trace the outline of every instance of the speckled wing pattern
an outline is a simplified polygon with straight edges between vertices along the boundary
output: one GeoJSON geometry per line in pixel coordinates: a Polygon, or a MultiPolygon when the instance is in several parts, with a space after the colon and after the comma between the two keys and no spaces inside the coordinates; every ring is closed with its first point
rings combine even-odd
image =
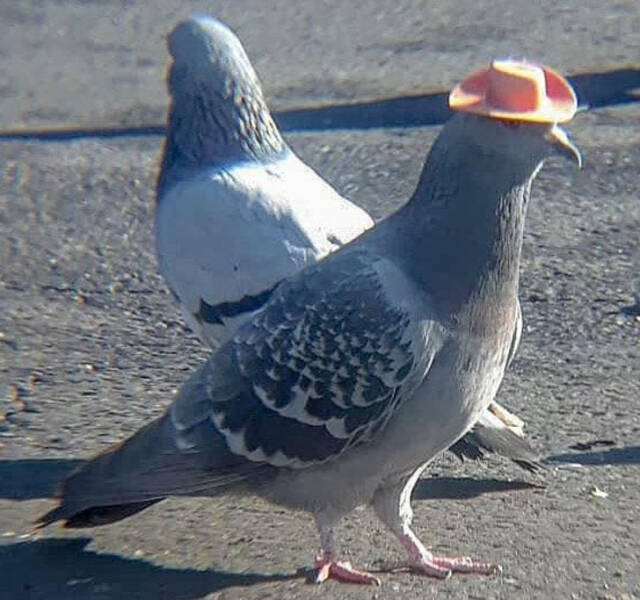
{"type": "MultiPolygon", "coordinates": [[[[239,384],[233,394],[212,394],[210,417],[224,436],[231,451],[252,461],[295,468],[304,467],[331,459],[354,445],[370,440],[384,427],[414,381],[422,376],[416,374],[424,360],[416,357],[416,328],[409,325],[412,317],[408,308],[390,300],[385,290],[388,286],[372,261],[360,252],[342,253],[286,282],[275,291],[267,306],[239,331],[233,340],[222,349],[239,384]]],[[[215,363],[211,374],[215,379],[215,363]]]]}

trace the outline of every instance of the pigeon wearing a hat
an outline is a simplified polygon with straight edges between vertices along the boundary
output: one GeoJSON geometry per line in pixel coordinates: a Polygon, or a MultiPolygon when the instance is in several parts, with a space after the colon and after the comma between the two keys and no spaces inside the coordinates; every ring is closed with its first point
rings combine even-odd
{"type": "Polygon", "coordinates": [[[546,67],[511,61],[496,61],[486,70],[466,80],[451,93],[451,107],[458,113],[443,128],[430,151],[413,197],[401,209],[319,263],[304,268],[277,287],[263,306],[187,381],[165,414],[79,468],[63,483],[59,505],[40,519],[41,526],[63,518],[69,528],[102,525],[130,516],[170,495],[213,496],[225,493],[254,493],[285,507],[307,511],[316,519],[321,547],[316,559],[317,582],[330,578],[361,583],[379,583],[379,578],[342,560],[332,533],[339,520],[359,505],[369,504],[406,551],[406,567],[416,573],[445,579],[455,572],[493,574],[498,566],[466,557],[443,557],[430,552],[412,529],[411,492],[424,469],[439,454],[470,430],[495,397],[519,334],[518,283],[525,217],[533,180],[546,159],[558,154],[580,162],[580,154],[557,123],[571,119],[577,105],[574,93],[565,79],[546,67]]]}
{"type": "MultiPolygon", "coordinates": [[[[159,268],[180,305],[190,327],[214,350],[228,340],[236,329],[266,303],[278,283],[352,240],[374,224],[367,213],[342,197],[288,148],[270,114],[257,76],[238,38],[223,24],[210,16],[198,15],[178,24],[169,36],[168,45],[173,60],[168,81],[172,101],[157,195],[156,214],[156,239],[159,268]]],[[[450,449],[460,457],[479,458],[486,450],[504,455],[530,471],[539,467],[537,452],[523,439],[523,422],[494,401],[473,431],[450,449]]]]}

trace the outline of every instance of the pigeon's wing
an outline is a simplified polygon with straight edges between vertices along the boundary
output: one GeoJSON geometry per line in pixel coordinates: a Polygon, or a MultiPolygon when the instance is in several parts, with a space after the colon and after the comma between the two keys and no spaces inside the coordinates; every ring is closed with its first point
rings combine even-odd
{"type": "Polygon", "coordinates": [[[231,487],[264,483],[280,468],[302,468],[338,458],[346,449],[375,439],[402,403],[422,381],[444,339],[435,322],[425,317],[421,296],[393,263],[352,247],[332,256],[279,286],[263,309],[252,317],[184,386],[166,413],[125,440],[84,464],[63,482],[60,505],[39,519],[41,526],[63,518],[71,528],[116,521],[142,510],[168,495],[212,495],[231,487]]]}
{"type": "Polygon", "coordinates": [[[182,306],[189,324],[214,348],[224,342],[239,325],[266,302],[276,284],[318,260],[374,224],[366,213],[342,198],[327,184],[290,152],[286,157],[267,165],[242,164],[187,178],[170,186],[159,200],[156,213],[156,239],[160,270],[182,306]]]}
{"type": "Polygon", "coordinates": [[[422,318],[423,306],[411,283],[386,259],[373,260],[359,252],[348,251],[332,257],[280,286],[262,311],[253,317],[199,372],[208,394],[196,397],[181,394],[170,409],[175,428],[188,447],[190,431],[206,421],[213,422],[233,453],[250,461],[278,467],[301,468],[333,459],[349,448],[374,439],[390,420],[401,403],[423,379],[440,344],[433,321],[422,318]]]}

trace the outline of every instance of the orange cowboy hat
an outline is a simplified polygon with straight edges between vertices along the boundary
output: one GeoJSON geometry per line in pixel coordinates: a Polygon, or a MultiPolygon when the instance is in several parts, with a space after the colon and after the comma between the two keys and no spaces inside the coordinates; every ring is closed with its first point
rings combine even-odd
{"type": "Polygon", "coordinates": [[[577,99],[574,91],[569,83],[562,75],[547,67],[532,62],[509,60],[494,60],[489,67],[472,74],[454,88],[449,97],[449,105],[452,110],[483,115],[495,118],[544,123],[559,123],[571,120],[577,109],[577,99]]]}

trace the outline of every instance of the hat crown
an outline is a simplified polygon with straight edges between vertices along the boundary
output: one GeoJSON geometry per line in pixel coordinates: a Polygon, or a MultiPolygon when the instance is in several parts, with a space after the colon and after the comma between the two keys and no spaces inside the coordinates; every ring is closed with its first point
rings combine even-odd
{"type": "Polygon", "coordinates": [[[577,108],[577,100],[575,94],[568,81],[561,75],[548,67],[529,62],[508,59],[492,61],[489,67],[472,74],[465,79],[453,89],[449,97],[450,108],[454,110],[488,116],[493,118],[508,119],[542,123],[551,123],[566,122],[574,116],[577,108]]]}
{"type": "Polygon", "coordinates": [[[527,112],[547,108],[549,104],[544,71],[538,66],[525,63],[518,63],[511,61],[496,61],[492,63],[488,73],[488,83],[486,95],[487,105],[497,109],[519,112],[527,112]]]}

